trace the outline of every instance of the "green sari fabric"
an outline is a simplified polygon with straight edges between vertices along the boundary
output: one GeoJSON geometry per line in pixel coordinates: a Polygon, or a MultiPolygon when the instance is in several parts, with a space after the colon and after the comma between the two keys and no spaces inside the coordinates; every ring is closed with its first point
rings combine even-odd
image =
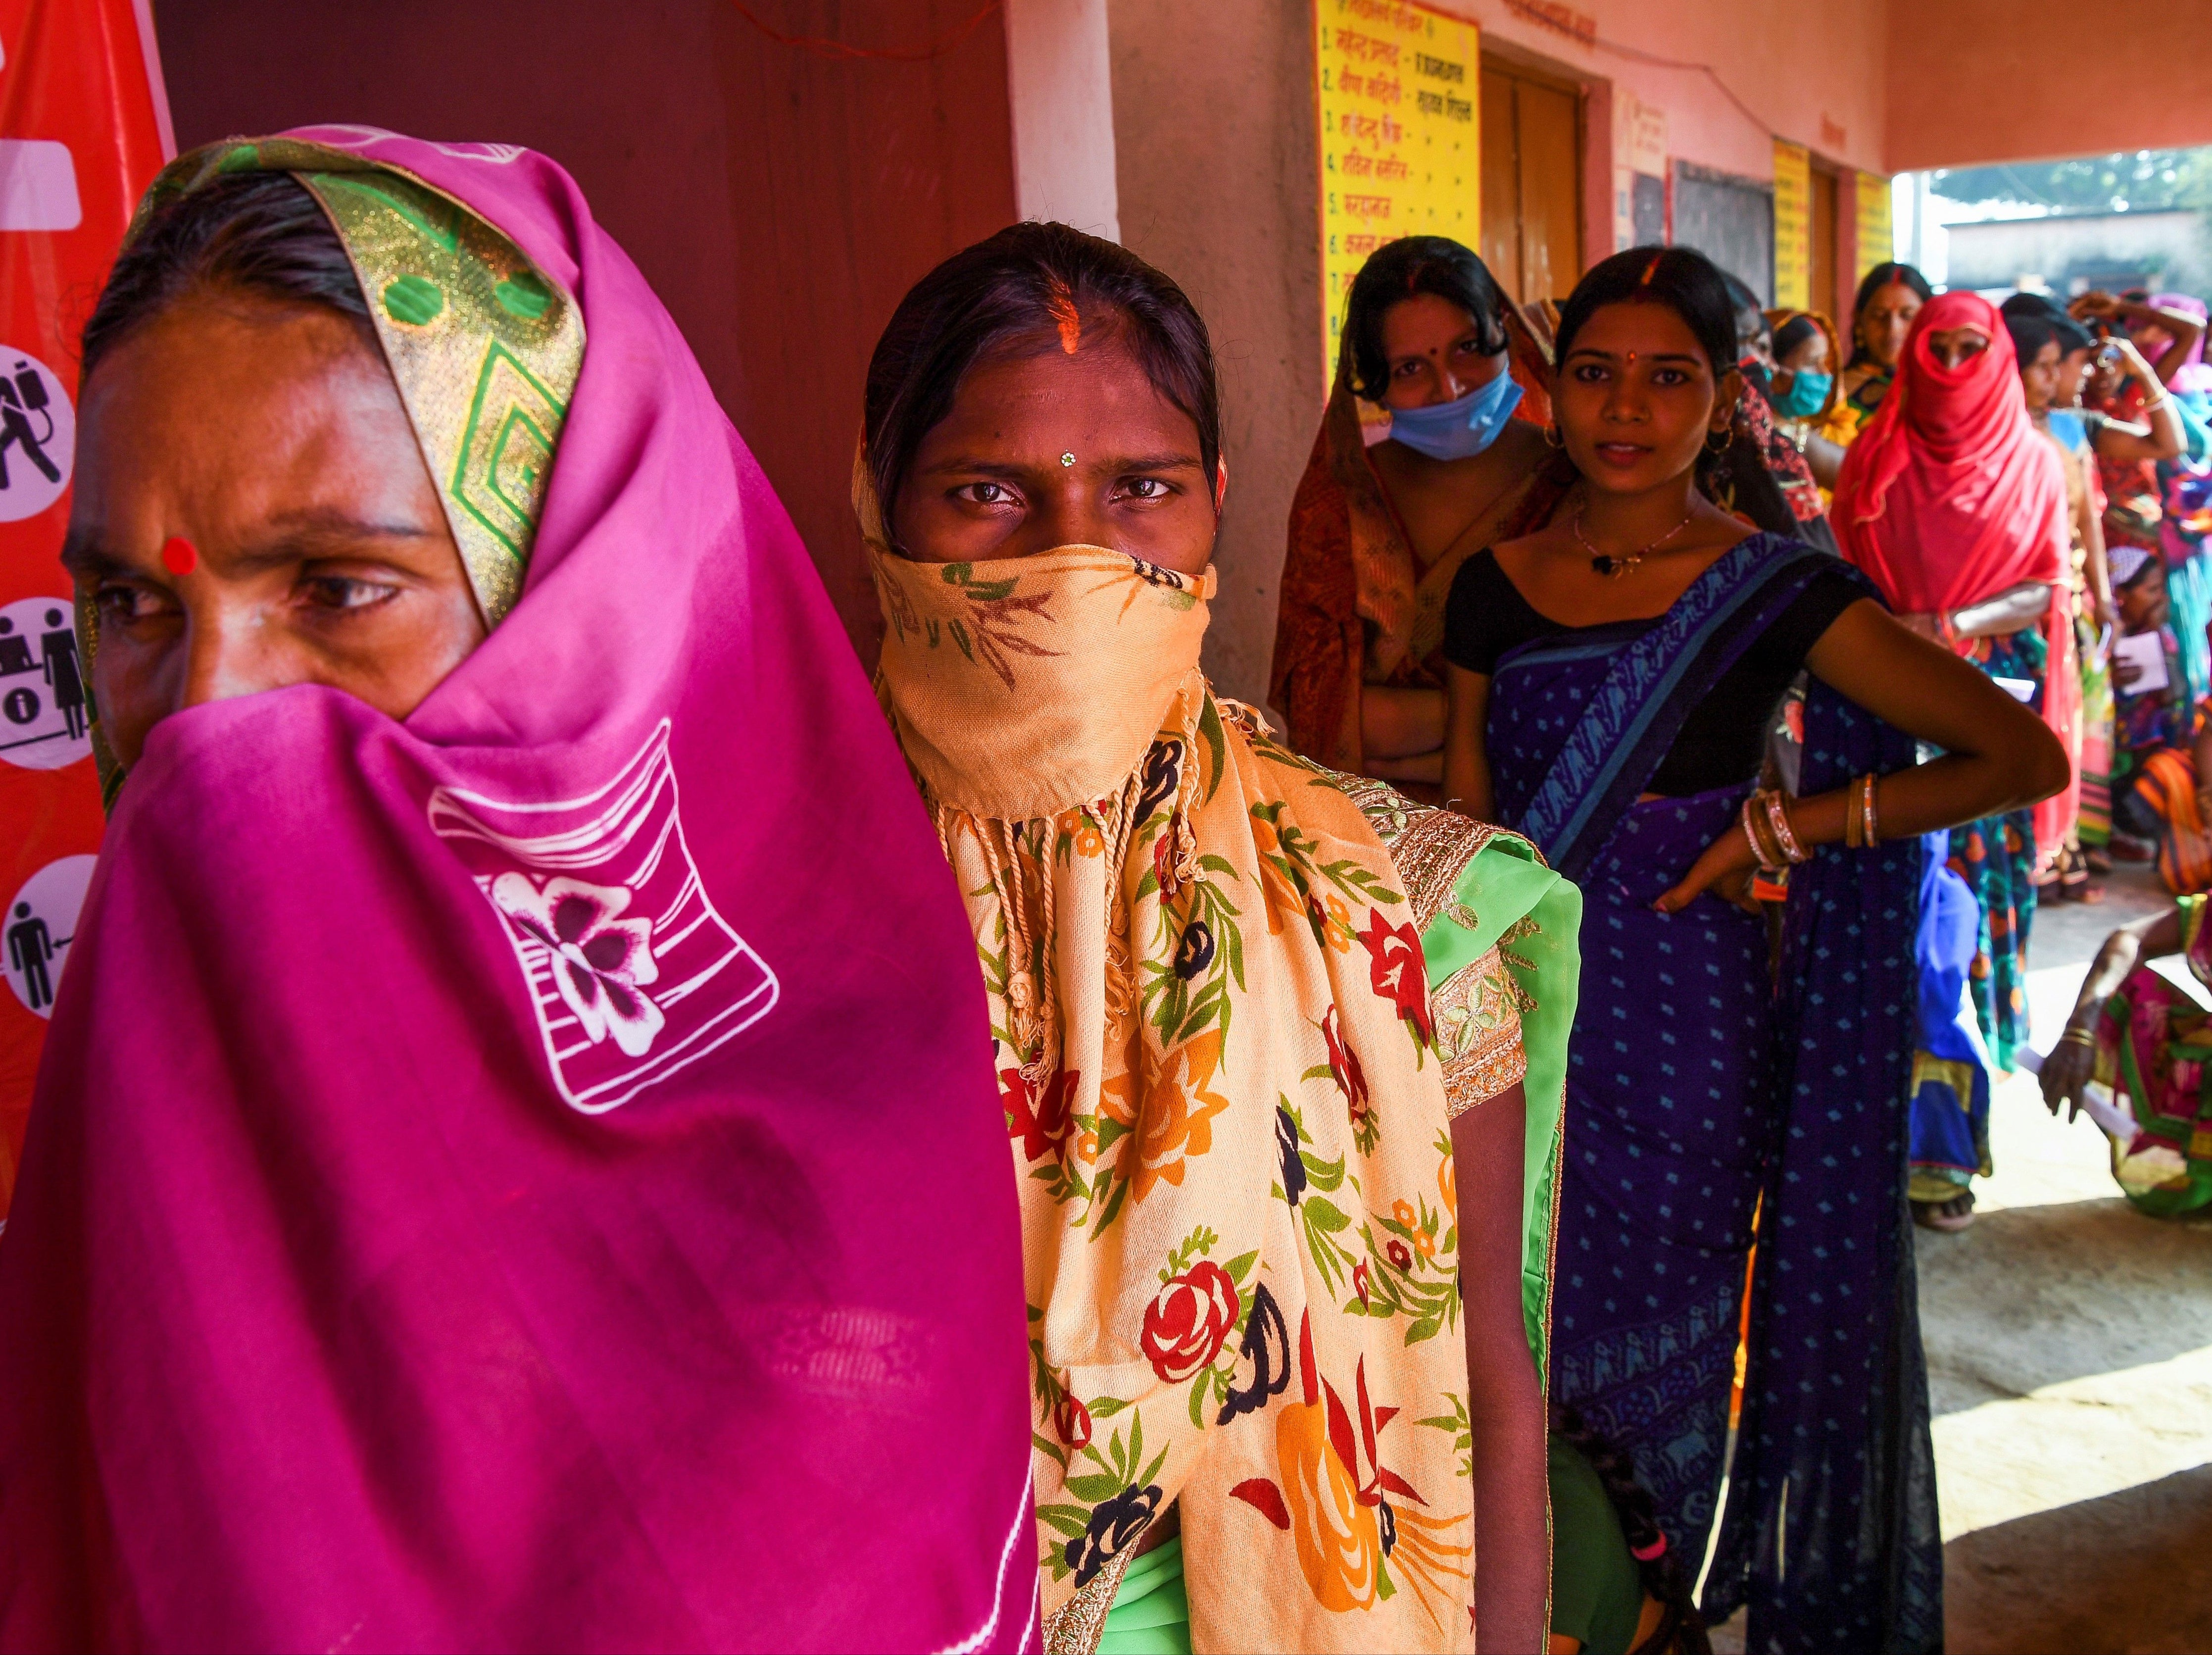
{"type": "Polygon", "coordinates": [[[1106,1618],[1097,1655],[1192,1655],[1188,1597],[1183,1575],[1182,1542],[1179,1536],[1133,1561],[1123,1576],[1106,1618]]]}
{"type": "Polygon", "coordinates": [[[1633,1644],[1645,1599],[1642,1579],[1615,1511],[1597,1472],[1575,1447],[1555,1435],[1547,1445],[1547,1472],[1554,1535],[1550,1631],[1577,1640],[1584,1655],[1625,1655],[1633,1644]]]}
{"type": "Polygon", "coordinates": [[[1540,1378],[1547,1372],[1550,1296],[1568,1039],[1576,1012],[1580,973],[1579,934],[1583,901],[1579,889],[1544,864],[1533,846],[1516,836],[1498,833],[1486,843],[1458,877],[1453,902],[1445,905],[1423,934],[1424,951],[1430,982],[1437,985],[1495,946],[1520,991],[1522,1039],[1528,1066],[1524,1086],[1528,1110],[1524,1175],[1523,1302],[1529,1337],[1540,1378]]]}

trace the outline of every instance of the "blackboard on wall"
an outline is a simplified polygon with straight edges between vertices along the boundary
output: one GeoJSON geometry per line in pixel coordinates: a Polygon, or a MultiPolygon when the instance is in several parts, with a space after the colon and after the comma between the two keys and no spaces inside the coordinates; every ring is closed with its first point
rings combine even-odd
{"type": "Polygon", "coordinates": [[[1771,184],[1679,161],[1675,163],[1673,242],[1697,249],[1750,287],[1765,307],[1773,305],[1774,210],[1771,184]]]}
{"type": "Polygon", "coordinates": [[[1657,246],[1666,241],[1666,186],[1664,179],[1640,172],[1632,174],[1632,244],[1636,246],[1657,246]]]}

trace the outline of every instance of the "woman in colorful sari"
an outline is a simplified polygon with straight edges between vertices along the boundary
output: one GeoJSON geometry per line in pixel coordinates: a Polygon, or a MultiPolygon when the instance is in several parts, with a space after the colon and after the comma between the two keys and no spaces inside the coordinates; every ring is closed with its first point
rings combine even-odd
{"type": "MultiPolygon", "coordinates": [[[[2069,313],[2107,337],[2085,386],[2084,405],[2100,417],[2088,426],[2106,500],[2105,535],[2111,548],[2136,547],[2161,557],[2167,565],[2168,586],[2188,704],[2212,691],[2212,664],[2203,641],[2207,623],[2212,620],[2212,568],[2199,556],[2201,536],[2183,531],[2190,508],[2179,488],[2200,473],[2212,443],[2203,422],[2202,354],[2205,307],[2183,295],[2118,296],[2094,289],[2070,301],[2069,313]]],[[[2115,846],[2148,860],[2148,845],[2115,846]]]]}
{"type": "Polygon", "coordinates": [[[1853,302],[1851,352],[1838,378],[1839,399],[1825,434],[1846,448],[1881,408],[1898,371],[1901,353],[1919,311],[1934,295],[1926,279],[1913,265],[1889,261],[1873,267],[1861,281],[1853,302]]]}
{"type": "Polygon", "coordinates": [[[1547,417],[1547,355],[1529,319],[1504,295],[1475,253],[1447,238],[1414,235],[1388,244],[1367,260],[1350,288],[1333,392],[1291,509],[1270,689],[1291,748],[1334,769],[1389,779],[1431,800],[1441,777],[1443,600],[1461,562],[1480,545],[1545,521],[1565,481],[1540,435],[1547,417]]]}
{"type": "Polygon", "coordinates": [[[2073,831],[2057,865],[2045,864],[2050,887],[2066,900],[2101,901],[2104,892],[2098,876],[2111,872],[2106,851],[2111,837],[2114,710],[2110,649],[2118,629],[2102,520],[2105,502],[2089,423],[2102,424],[2102,416],[2085,416],[2078,407],[2081,383],[2099,341],[2047,295],[2021,293],[2007,297],[1999,308],[2012,340],[2031,424],[2058,453],[2066,487],[2070,584],[2075,613],[2075,653],[2081,688],[2081,740],[2077,760],[2080,798],[2073,831]]]}
{"type": "MultiPolygon", "coordinates": [[[[2040,847],[2063,847],[2078,800],[2081,683],[2075,663],[2066,489],[2060,457],[2031,423],[2011,338],[1996,307],[1972,293],[1946,293],[1921,308],[1885,407],[1853,444],[1837,490],[1835,518],[1846,557],[1867,573],[1905,624],[1962,656],[2038,711],[2070,756],[2066,783],[2030,810],[2019,800],[1953,830],[1949,862],[1972,891],[1982,913],[1971,980],[1983,1040],[1998,1069],[2009,1073],[2029,1037],[2025,977],[2040,847]]],[[[1916,1215],[1940,1228],[1960,1227],[1972,1218],[1971,1177],[1987,1171],[1985,1112],[1976,1099],[1948,1098],[1939,1088],[1915,1104],[1916,1215]],[[1972,1165],[1955,1165],[1959,1112],[1972,1114],[1972,1165]]]]}
{"type": "Polygon", "coordinates": [[[878,687],[967,902],[996,1039],[1029,1282],[1038,1568],[1051,1649],[1462,1650],[1540,1647],[1546,1567],[1543,1408],[1532,1354],[1546,1329],[1552,1185],[1580,900],[1521,840],[1294,757],[1245,708],[1216,698],[1199,666],[1224,486],[1218,392],[1206,329],[1178,288],[1123,249],[1058,224],[1022,223],[956,256],[923,279],[897,308],[871,362],[855,500],[887,624],[878,687]]]}
{"type": "Polygon", "coordinates": [[[1702,495],[1702,456],[1726,433],[1738,391],[1727,294],[1710,262],[1689,250],[1638,248],[1595,266],[1562,309],[1553,405],[1559,438],[1583,481],[1550,527],[1469,558],[1451,593],[1447,789],[1468,809],[1513,824],[1586,893],[1587,963],[1571,1052],[1552,1364],[1553,1394],[1634,1461],[1668,1546],[1694,1567],[1704,1555],[1722,1476],[1747,1259],[1756,1242],[1742,1427],[1705,1612],[1717,1619],[1749,1601],[1751,1648],[1933,1648],[1940,1636],[1940,1558],[1902,1178],[1921,836],[2061,785],[2065,758],[2039,724],[1983,677],[1889,618],[1863,575],[1793,539],[1749,531],[1702,495]],[[1812,676],[1795,798],[1757,785],[1774,707],[1802,668],[1812,676]],[[1789,873],[1775,966],[1765,919],[1737,905],[1752,874],[1789,873]],[[1941,744],[1948,756],[1915,768],[1914,737],[1941,744]]]}
{"type": "Polygon", "coordinates": [[[1784,308],[1768,312],[1773,360],[1770,397],[1781,433],[1800,449],[1820,490],[1824,510],[1840,469],[1845,447],[1859,422],[1844,410],[1838,374],[1842,356],[1832,322],[1821,313],[1784,308]]]}
{"type": "Polygon", "coordinates": [[[2151,1216],[2166,1218],[2199,1214],[2212,1205],[2212,1013],[2152,967],[2151,960],[2181,954],[2198,983],[2212,989],[2212,928],[2204,924],[2212,897],[2184,896],[2173,909],[2114,930],[2091,965],[2067,1025],[2045,1062],[2039,1078],[2045,1098],[2054,1115],[2063,1103],[2073,1118],[2086,1109],[2111,1137],[2113,1174],[2131,1206],[2151,1216]]]}
{"type": "Polygon", "coordinates": [[[69,545],[113,812],[56,1007],[0,1271],[0,1647],[1025,1649],[1036,1629],[1019,1287],[984,1013],[957,903],[872,700],[791,526],[664,310],[557,166],[507,145],[438,146],[346,125],[220,145],[181,157],[157,179],[88,325],[69,545]]]}

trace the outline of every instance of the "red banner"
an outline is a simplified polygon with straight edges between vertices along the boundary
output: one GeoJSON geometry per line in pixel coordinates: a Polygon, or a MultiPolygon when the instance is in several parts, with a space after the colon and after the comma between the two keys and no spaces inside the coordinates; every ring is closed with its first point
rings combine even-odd
{"type": "Polygon", "coordinates": [[[137,200],[174,148],[145,0],[0,0],[0,892],[7,992],[0,993],[0,1215],[11,1195],[43,1036],[102,831],[99,790],[86,733],[89,695],[76,649],[70,584],[58,563],[70,508],[79,334],[106,276],[137,200]]]}

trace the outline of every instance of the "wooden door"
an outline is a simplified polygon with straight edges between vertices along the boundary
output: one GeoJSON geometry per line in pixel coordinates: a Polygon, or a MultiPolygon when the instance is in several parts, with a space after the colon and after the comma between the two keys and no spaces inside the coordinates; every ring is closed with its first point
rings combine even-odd
{"type": "Polygon", "coordinates": [[[1478,252],[1493,276],[1509,294],[1518,295],[1521,281],[1519,227],[1521,213],[1514,80],[1486,65],[1480,73],[1480,142],[1481,244],[1478,252]]]}
{"type": "MultiPolygon", "coordinates": [[[[1837,283],[1838,180],[1836,174],[1815,166],[1810,175],[1809,294],[1810,307],[1843,326],[1837,314],[1837,283]]],[[[1832,371],[1840,370],[1840,363],[1832,365],[1832,371]]]]}
{"type": "Polygon", "coordinates": [[[1531,77],[1498,63],[1486,61],[1480,73],[1481,257],[1509,295],[1525,302],[1565,296],[1582,272],[1582,147],[1580,94],[1571,87],[1531,77]]]}
{"type": "Polygon", "coordinates": [[[1521,280],[1516,296],[1526,302],[1565,298],[1581,275],[1581,150],[1578,100],[1575,93],[1524,80],[1516,88],[1520,207],[1521,280]]]}

